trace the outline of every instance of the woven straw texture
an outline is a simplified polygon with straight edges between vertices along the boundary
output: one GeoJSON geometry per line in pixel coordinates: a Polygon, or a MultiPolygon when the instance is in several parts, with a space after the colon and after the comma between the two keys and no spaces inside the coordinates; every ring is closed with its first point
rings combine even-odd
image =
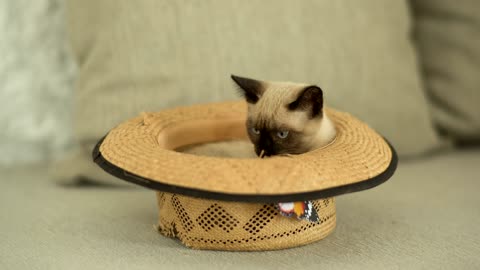
{"type": "Polygon", "coordinates": [[[281,216],[273,204],[228,202],[200,199],[163,192],[157,192],[159,211],[159,223],[158,230],[165,236],[178,238],[183,244],[191,248],[198,249],[231,250],[239,251],[270,250],[289,248],[303,245],[317,241],[325,237],[334,230],[336,223],[335,201],[333,197],[314,201],[314,205],[319,215],[319,221],[314,223],[303,220],[281,216]]]}
{"type": "Polygon", "coordinates": [[[171,150],[185,145],[232,139],[246,138],[244,124],[246,112],[246,105],[244,101],[218,103],[177,108],[156,113],[145,113],[138,117],[121,124],[109,132],[99,149],[103,157],[111,163],[133,174],[169,185],[229,194],[253,195],[264,194],[289,194],[316,191],[363,181],[378,175],[386,170],[392,158],[392,152],[383,138],[365,124],[349,114],[327,108],[327,112],[337,128],[337,138],[326,147],[303,154],[292,156],[278,156],[266,159],[242,159],[199,156],[176,152],[171,150]]]}

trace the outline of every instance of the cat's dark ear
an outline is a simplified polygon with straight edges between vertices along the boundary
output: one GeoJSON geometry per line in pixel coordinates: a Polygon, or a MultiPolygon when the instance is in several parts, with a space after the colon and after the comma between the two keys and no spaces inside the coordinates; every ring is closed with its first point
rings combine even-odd
{"type": "Polygon", "coordinates": [[[304,88],[300,92],[295,101],[294,101],[287,105],[289,110],[299,110],[308,111],[310,118],[321,117],[323,112],[323,92],[320,87],[313,85],[304,88]]]}
{"type": "Polygon", "coordinates": [[[261,82],[257,80],[231,75],[232,80],[239,86],[239,91],[245,98],[247,102],[254,104],[259,100],[264,91],[264,89],[261,82]]]}

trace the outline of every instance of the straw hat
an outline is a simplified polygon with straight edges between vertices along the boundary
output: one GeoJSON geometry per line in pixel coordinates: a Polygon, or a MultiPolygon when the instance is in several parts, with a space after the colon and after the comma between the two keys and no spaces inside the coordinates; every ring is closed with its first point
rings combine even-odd
{"type": "Polygon", "coordinates": [[[113,128],[96,146],[93,153],[93,160],[107,172],[121,179],[160,191],[214,200],[244,202],[260,202],[264,203],[321,199],[371,188],[382,183],[392,176],[397,166],[397,157],[393,148],[385,139],[364,123],[347,113],[326,108],[328,114],[338,130],[335,140],[325,147],[299,155],[276,156],[265,159],[241,159],[199,156],[177,152],[173,150],[186,145],[237,139],[247,139],[244,125],[247,107],[245,101],[236,101],[183,107],[152,113],[144,113],[113,128]]]}

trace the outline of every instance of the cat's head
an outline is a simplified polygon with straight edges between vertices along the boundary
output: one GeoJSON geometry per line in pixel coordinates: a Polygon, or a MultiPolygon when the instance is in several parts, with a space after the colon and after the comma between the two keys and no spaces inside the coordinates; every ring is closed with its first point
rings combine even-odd
{"type": "Polygon", "coordinates": [[[266,156],[282,154],[301,154],[328,144],[335,137],[335,128],[323,110],[323,93],[320,87],[312,85],[284,82],[273,82],[261,81],[232,75],[231,77],[239,87],[239,91],[245,98],[248,104],[248,112],[246,125],[249,138],[254,144],[257,155],[263,150],[266,156]]]}

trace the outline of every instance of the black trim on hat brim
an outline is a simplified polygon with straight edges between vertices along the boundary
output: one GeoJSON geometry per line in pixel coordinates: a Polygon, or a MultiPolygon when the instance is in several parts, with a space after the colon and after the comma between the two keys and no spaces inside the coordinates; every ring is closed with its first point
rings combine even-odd
{"type": "Polygon", "coordinates": [[[391,149],[392,157],[389,165],[385,171],[378,175],[372,178],[351,184],[314,191],[298,193],[273,195],[269,194],[231,194],[178,186],[166,184],[142,177],[127,171],[111,163],[104,158],[99,150],[101,145],[105,138],[104,136],[96,145],[92,153],[93,159],[95,163],[108,173],[116,177],[129,182],[159,191],[173,193],[200,198],[227,201],[266,203],[289,202],[296,201],[321,199],[365,190],[375,187],[387,181],[394,173],[397,167],[398,158],[395,150],[389,142],[385,140],[391,149]]]}

